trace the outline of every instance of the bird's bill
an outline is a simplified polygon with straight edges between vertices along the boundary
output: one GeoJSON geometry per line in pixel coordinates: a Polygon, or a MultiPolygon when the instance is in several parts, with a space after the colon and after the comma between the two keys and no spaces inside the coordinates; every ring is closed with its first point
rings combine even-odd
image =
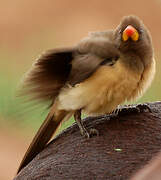
{"type": "Polygon", "coordinates": [[[127,41],[130,37],[133,41],[137,41],[139,38],[139,33],[138,32],[133,26],[129,25],[128,25],[125,29],[122,34],[122,37],[123,41],[127,41]]]}

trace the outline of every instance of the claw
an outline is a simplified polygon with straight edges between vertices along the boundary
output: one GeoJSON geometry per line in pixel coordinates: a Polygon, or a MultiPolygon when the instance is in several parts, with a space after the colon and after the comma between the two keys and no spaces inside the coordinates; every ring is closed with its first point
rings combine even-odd
{"type": "Polygon", "coordinates": [[[89,131],[90,136],[99,136],[99,131],[97,129],[93,128],[92,127],[89,131]]]}
{"type": "Polygon", "coordinates": [[[81,128],[80,131],[81,135],[85,137],[86,138],[90,138],[90,134],[85,128],[81,128]]]}
{"type": "Polygon", "coordinates": [[[81,117],[81,110],[77,110],[74,115],[75,120],[79,127],[81,135],[87,138],[89,138],[94,135],[97,135],[98,137],[99,133],[98,130],[97,130],[93,128],[90,129],[88,133],[87,129],[84,127],[81,117]]]}
{"type": "Polygon", "coordinates": [[[93,136],[99,136],[99,131],[98,130],[93,128],[89,129],[89,133],[84,127],[83,131],[82,128],[80,131],[82,136],[87,137],[85,138],[89,138],[93,136]]]}
{"type": "Polygon", "coordinates": [[[139,112],[152,112],[150,107],[146,104],[139,104],[135,107],[137,108],[139,112]]]}
{"type": "Polygon", "coordinates": [[[120,109],[119,107],[115,109],[112,113],[112,114],[114,117],[118,116],[119,112],[121,112],[121,107],[120,109]]]}
{"type": "Polygon", "coordinates": [[[121,115],[125,115],[131,113],[135,113],[148,112],[152,112],[150,108],[147,104],[139,104],[137,105],[132,105],[134,106],[128,105],[126,106],[119,111],[120,116],[121,115]]]}

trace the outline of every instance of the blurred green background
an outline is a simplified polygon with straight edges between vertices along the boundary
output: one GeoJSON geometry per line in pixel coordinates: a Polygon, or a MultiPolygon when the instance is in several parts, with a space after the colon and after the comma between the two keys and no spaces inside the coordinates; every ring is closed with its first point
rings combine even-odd
{"type": "MultiPolygon", "coordinates": [[[[132,14],[139,16],[144,22],[152,34],[157,66],[157,72],[151,88],[146,93],[138,102],[160,101],[161,97],[161,85],[160,81],[161,71],[161,65],[160,61],[161,55],[160,50],[161,52],[161,0],[136,0],[132,2],[127,0],[119,1],[114,0],[112,1],[105,0],[97,1],[76,1],[72,0],[64,1],[60,1],[56,0],[52,1],[35,0],[35,1],[20,0],[12,1],[7,0],[5,1],[1,1],[0,12],[1,12],[0,19],[0,145],[1,149],[0,154],[0,158],[3,163],[2,168],[0,165],[0,179],[10,179],[15,173],[19,163],[33,135],[44,119],[47,113],[44,109],[38,109],[34,111],[23,113],[23,104],[15,98],[15,93],[23,75],[31,66],[34,60],[43,52],[48,49],[59,47],[70,46],[76,43],[82,38],[87,35],[89,31],[102,31],[108,29],[115,28],[118,24],[122,16],[132,14]]],[[[62,129],[73,122],[72,120],[63,125],[62,129]]]]}

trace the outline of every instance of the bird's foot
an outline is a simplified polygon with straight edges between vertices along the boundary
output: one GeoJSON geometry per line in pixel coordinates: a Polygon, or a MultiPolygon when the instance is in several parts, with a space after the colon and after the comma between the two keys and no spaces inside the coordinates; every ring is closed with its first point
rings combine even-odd
{"type": "Polygon", "coordinates": [[[81,135],[85,137],[86,138],[90,138],[90,133],[86,130],[87,129],[83,127],[85,126],[81,127],[81,129],[79,126],[81,135]]]}
{"type": "Polygon", "coordinates": [[[119,106],[110,114],[114,117],[118,116],[118,115],[121,111],[122,110],[119,106]]]}
{"type": "Polygon", "coordinates": [[[89,129],[89,131],[85,130],[87,129],[83,127],[83,128],[80,129],[80,131],[81,135],[85,137],[85,138],[89,138],[93,136],[98,136],[99,135],[99,131],[98,130],[93,128],[89,129]]]}
{"type": "Polygon", "coordinates": [[[145,104],[138,104],[136,107],[136,108],[138,111],[139,112],[152,112],[150,107],[148,106],[150,105],[148,105],[144,103],[145,104]]]}
{"type": "Polygon", "coordinates": [[[92,127],[89,131],[90,137],[93,136],[99,136],[99,131],[97,129],[93,128],[92,127]]]}
{"type": "Polygon", "coordinates": [[[119,114],[123,115],[131,113],[135,113],[148,112],[152,112],[150,108],[147,104],[140,104],[136,105],[132,105],[134,106],[128,105],[126,106],[121,109],[122,110],[118,112],[122,112],[119,114]]]}
{"type": "Polygon", "coordinates": [[[98,130],[97,130],[93,128],[91,128],[88,132],[87,130],[84,126],[81,118],[81,110],[77,110],[74,115],[75,120],[79,127],[81,135],[87,138],[89,138],[95,135],[97,135],[98,137],[99,133],[98,130]]]}

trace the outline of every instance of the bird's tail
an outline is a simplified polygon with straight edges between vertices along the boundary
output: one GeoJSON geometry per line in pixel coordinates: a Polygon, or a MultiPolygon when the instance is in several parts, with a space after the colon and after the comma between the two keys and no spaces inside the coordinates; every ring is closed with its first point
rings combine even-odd
{"type": "Polygon", "coordinates": [[[36,155],[42,151],[51,138],[56,132],[60,124],[64,119],[68,118],[69,120],[70,116],[71,118],[72,112],[68,112],[63,110],[57,110],[56,106],[55,108],[54,105],[43,123],[39,129],[37,133],[33,139],[27,151],[24,156],[23,160],[22,160],[17,172],[17,174],[19,173],[21,169],[25,167],[36,155]]]}

